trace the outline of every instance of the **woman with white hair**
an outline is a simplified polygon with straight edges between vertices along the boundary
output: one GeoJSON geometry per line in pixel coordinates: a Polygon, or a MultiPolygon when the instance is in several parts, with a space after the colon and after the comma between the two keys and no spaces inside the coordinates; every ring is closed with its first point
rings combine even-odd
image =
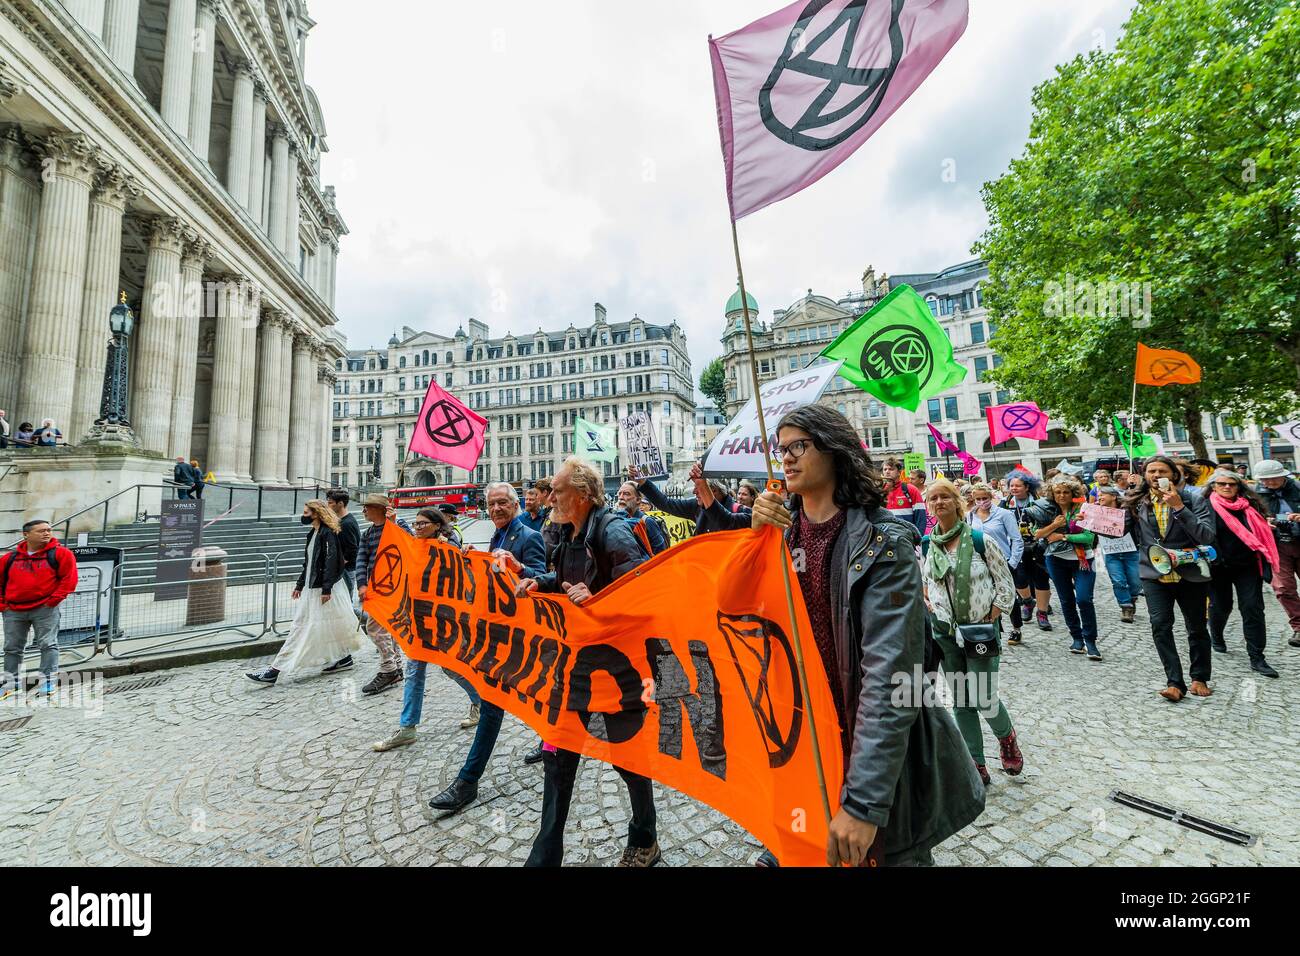
{"type": "Polygon", "coordinates": [[[1227,653],[1224,630],[1233,609],[1234,589],[1239,604],[1245,640],[1252,671],[1274,679],[1279,675],[1265,660],[1266,632],[1263,592],[1263,584],[1272,579],[1279,566],[1278,549],[1269,523],[1267,506],[1236,472],[1221,467],[1211,474],[1209,501],[1214,513],[1217,555],[1211,574],[1211,598],[1208,623],[1213,651],[1227,653]]]}
{"type": "Polygon", "coordinates": [[[304,563],[291,597],[297,604],[288,637],[269,668],[245,673],[250,680],[265,685],[274,685],[282,672],[293,673],[304,669],[328,666],[348,656],[360,647],[356,618],[344,591],[344,599],[333,600],[333,587],[342,579],[343,564],[338,539],[340,520],[323,500],[313,499],[305,503],[301,521],[311,527],[304,549],[304,563]]]}
{"type": "Polygon", "coordinates": [[[40,429],[35,434],[36,445],[43,447],[55,447],[63,437],[62,433],[57,427],[52,419],[47,419],[43,421],[40,429]]]}

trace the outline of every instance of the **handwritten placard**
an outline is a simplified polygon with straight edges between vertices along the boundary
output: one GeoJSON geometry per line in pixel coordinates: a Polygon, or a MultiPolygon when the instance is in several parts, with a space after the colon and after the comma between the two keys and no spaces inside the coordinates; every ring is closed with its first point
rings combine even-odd
{"type": "Polygon", "coordinates": [[[1125,513],[1123,509],[1106,507],[1086,502],[1080,509],[1080,514],[1077,520],[1078,525],[1097,534],[1114,537],[1123,534],[1125,521],[1125,513]]]}

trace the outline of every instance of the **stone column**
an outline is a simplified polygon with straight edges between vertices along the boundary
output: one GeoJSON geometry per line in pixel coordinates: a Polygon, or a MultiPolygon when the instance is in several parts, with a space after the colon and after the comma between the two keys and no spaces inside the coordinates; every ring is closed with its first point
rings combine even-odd
{"type": "Polygon", "coordinates": [[[311,473],[328,482],[330,478],[330,472],[328,458],[330,444],[329,440],[332,404],[332,372],[324,363],[328,361],[329,353],[324,347],[320,347],[313,353],[317,363],[316,374],[317,385],[315,407],[313,413],[313,454],[311,462],[311,473]]]}
{"type": "Polygon", "coordinates": [[[188,138],[190,105],[195,53],[193,37],[196,24],[196,0],[170,0],[165,38],[163,76],[160,112],[165,122],[184,138],[188,138]]]}
{"type": "Polygon", "coordinates": [[[78,22],[90,33],[98,39],[102,38],[105,15],[105,0],[63,0],[63,4],[78,22]]]}
{"type": "Polygon", "coordinates": [[[29,282],[32,245],[41,199],[39,181],[31,163],[27,147],[14,125],[0,134],[0,407],[10,411],[10,421],[17,410],[14,404],[18,394],[26,314],[24,301],[29,282]]]}
{"type": "Polygon", "coordinates": [[[277,484],[287,485],[293,480],[289,472],[289,445],[293,438],[290,427],[293,380],[293,342],[298,330],[291,317],[286,323],[281,341],[280,381],[275,422],[277,433],[277,444],[274,463],[277,484]]]}
{"type": "Polygon", "coordinates": [[[89,235],[72,413],[64,430],[65,438],[72,443],[84,440],[99,415],[108,345],[111,337],[108,318],[110,312],[118,303],[123,217],[128,200],[139,195],[140,190],[134,181],[119,165],[103,164],[100,170],[89,208],[89,235]]]}
{"type": "Polygon", "coordinates": [[[217,16],[217,0],[198,0],[197,23],[194,33],[194,52],[189,113],[189,140],[195,153],[204,164],[208,162],[215,55],[215,28],[217,16]]]}
{"type": "Polygon", "coordinates": [[[242,481],[252,482],[251,465],[256,382],[256,366],[258,354],[257,333],[261,310],[261,289],[251,283],[245,291],[245,319],[243,327],[243,362],[241,370],[241,387],[239,413],[239,430],[237,452],[237,471],[242,481]]]}
{"type": "Polygon", "coordinates": [[[257,385],[257,413],[255,439],[253,454],[253,480],[260,485],[275,484],[277,479],[275,463],[280,445],[276,421],[279,414],[280,364],[283,348],[283,331],[286,325],[287,316],[279,310],[268,310],[261,324],[257,385]]]}
{"type": "Polygon", "coordinates": [[[174,217],[160,216],[152,221],[141,306],[133,341],[135,369],[132,387],[131,422],[143,448],[170,456],[189,450],[172,448],[170,443],[173,399],[175,385],[181,258],[187,231],[184,223],[174,217]]]}
{"type": "Polygon", "coordinates": [[[249,208],[249,189],[253,107],[253,74],[251,65],[245,60],[236,65],[228,159],[227,188],[231,195],[240,206],[249,208]]]}
{"type": "Polygon", "coordinates": [[[289,260],[294,271],[298,270],[300,245],[299,236],[300,202],[299,195],[299,148],[296,142],[289,142],[290,149],[286,204],[286,240],[285,253],[289,260]]]}
{"type": "Polygon", "coordinates": [[[104,28],[104,36],[105,46],[111,58],[124,73],[133,78],[140,0],[108,0],[104,28]]]}
{"type": "Polygon", "coordinates": [[[181,260],[178,329],[176,340],[176,366],[174,395],[171,420],[171,453],[194,457],[191,445],[194,413],[199,330],[204,298],[203,270],[213,257],[211,243],[192,232],[187,238],[181,260]]]}
{"type": "MultiPolygon", "coordinates": [[[[21,381],[17,407],[8,409],[11,423],[29,420],[38,426],[43,418],[52,418],[60,428],[66,428],[71,417],[86,266],[90,194],[97,168],[97,149],[82,135],[55,133],[41,143],[43,190],[38,221],[22,359],[21,381]]],[[[65,433],[65,440],[74,441],[79,437],[65,433]]]]}
{"type": "Polygon", "coordinates": [[[289,482],[295,485],[301,484],[302,478],[312,472],[310,467],[313,453],[313,408],[318,394],[312,341],[306,335],[295,336],[293,348],[293,383],[290,413],[289,462],[289,482]]]}
{"type": "Polygon", "coordinates": [[[208,450],[208,466],[220,481],[230,482],[236,479],[241,378],[244,296],[241,290],[242,277],[233,275],[218,276],[217,314],[208,450]]]}
{"type": "Polygon", "coordinates": [[[336,305],[337,268],[339,249],[337,242],[332,242],[330,249],[328,301],[331,310],[335,309],[336,305]]]}
{"type": "Polygon", "coordinates": [[[264,226],[263,216],[264,200],[264,176],[266,165],[266,152],[265,139],[267,94],[266,87],[259,79],[254,84],[251,129],[249,196],[247,208],[255,222],[264,226]]]}
{"type": "Polygon", "coordinates": [[[281,123],[272,123],[270,129],[272,140],[271,157],[272,161],[268,234],[274,246],[282,252],[286,250],[286,222],[288,203],[289,163],[289,147],[286,128],[281,123]]]}

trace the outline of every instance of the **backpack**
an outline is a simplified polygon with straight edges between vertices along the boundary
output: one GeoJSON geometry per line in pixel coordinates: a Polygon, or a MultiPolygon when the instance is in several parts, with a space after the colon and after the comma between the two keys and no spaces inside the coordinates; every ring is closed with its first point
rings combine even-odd
{"type": "MultiPolygon", "coordinates": [[[[5,561],[0,572],[0,600],[2,600],[7,591],[7,586],[11,567],[18,556],[18,551],[13,551],[8,554],[9,560],[5,561]]],[[[58,550],[57,546],[46,551],[45,559],[53,573],[57,576],[59,571],[59,566],[55,555],[58,550]]],[[[27,560],[32,560],[29,556],[27,560]]]]}

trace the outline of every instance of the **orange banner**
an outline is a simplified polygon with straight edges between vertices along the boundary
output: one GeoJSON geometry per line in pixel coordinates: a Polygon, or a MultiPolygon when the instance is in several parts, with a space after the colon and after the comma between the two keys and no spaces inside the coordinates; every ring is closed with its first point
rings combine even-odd
{"type": "Polygon", "coordinates": [[[795,650],[779,560],[790,561],[773,527],[697,536],[653,558],[581,606],[555,593],[514,596],[515,574],[494,566],[484,551],[464,555],[444,543],[410,537],[390,522],[384,528],[366,593],[365,610],[391,632],[411,658],[442,665],[470,679],[482,697],[526,722],[548,742],[642,774],[710,805],[749,830],[787,865],[824,865],[827,837],[808,719],[816,721],[833,816],[843,776],[838,718],[793,569],[789,571],[811,698],[806,707],[795,664],[795,650]]]}
{"type": "Polygon", "coordinates": [[[1190,356],[1181,351],[1151,348],[1139,342],[1137,348],[1136,374],[1135,383],[1159,387],[1172,384],[1194,384],[1200,382],[1202,377],[1200,365],[1190,356]]]}

